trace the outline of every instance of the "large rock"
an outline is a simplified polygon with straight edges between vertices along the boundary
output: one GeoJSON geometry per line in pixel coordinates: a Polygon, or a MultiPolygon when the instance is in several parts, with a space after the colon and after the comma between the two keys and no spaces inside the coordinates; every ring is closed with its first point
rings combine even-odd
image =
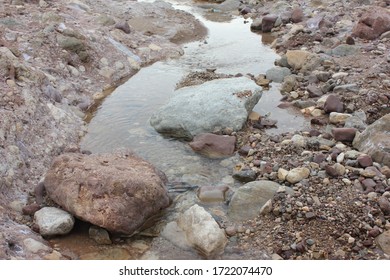
{"type": "Polygon", "coordinates": [[[276,66],[271,68],[266,71],[266,78],[271,81],[279,83],[283,82],[284,78],[287,76],[291,75],[291,72],[289,68],[285,67],[276,66]]]}
{"type": "MultiPolygon", "coordinates": [[[[263,180],[248,183],[238,189],[234,194],[230,202],[228,211],[228,215],[234,220],[238,221],[242,221],[252,219],[259,215],[261,208],[265,205],[268,200],[272,199],[274,195],[282,186],[272,181],[263,180]]],[[[293,192],[291,189],[286,187],[286,192],[292,194],[293,192]]]]}
{"type": "Polygon", "coordinates": [[[80,219],[91,223],[116,233],[131,235],[144,224],[146,220],[158,213],[169,205],[169,198],[165,187],[166,177],[149,163],[133,155],[122,152],[115,154],[89,155],[70,153],[59,156],[55,159],[45,178],[44,183],[47,192],[51,199],[63,208],[80,219]]]}
{"type": "Polygon", "coordinates": [[[210,158],[221,158],[229,156],[233,154],[235,148],[236,136],[217,135],[209,133],[205,133],[195,136],[193,140],[189,145],[194,151],[203,155],[210,158]]]}
{"type": "Polygon", "coordinates": [[[353,142],[353,146],[358,150],[366,154],[371,155],[372,159],[377,162],[390,166],[390,114],[387,114],[370,125],[361,133],[356,136],[353,142]]]}
{"type": "Polygon", "coordinates": [[[38,226],[40,234],[43,236],[64,235],[69,233],[73,228],[75,222],[73,216],[67,212],[63,210],[53,207],[45,207],[34,213],[34,223],[38,226]]]}
{"type": "Polygon", "coordinates": [[[239,78],[217,79],[198,85],[181,88],[175,92],[170,101],[151,117],[150,123],[158,132],[170,136],[180,138],[191,139],[198,134],[231,128],[235,131],[240,130],[246,121],[248,116],[261,97],[261,87],[247,77],[240,77],[239,78]]]}
{"type": "Polygon", "coordinates": [[[382,249],[384,253],[389,254],[390,254],[390,230],[388,230],[378,236],[376,239],[376,242],[381,249],[382,249]]]}
{"type": "Polygon", "coordinates": [[[203,208],[196,204],[180,215],[177,224],[185,233],[186,238],[189,243],[194,248],[201,254],[206,257],[213,257],[222,254],[227,243],[227,239],[224,232],[210,214],[203,208]]]}
{"type": "Polygon", "coordinates": [[[379,7],[372,7],[371,10],[364,14],[352,31],[352,35],[364,39],[372,40],[378,38],[382,34],[390,30],[390,13],[387,9],[379,7]]]}

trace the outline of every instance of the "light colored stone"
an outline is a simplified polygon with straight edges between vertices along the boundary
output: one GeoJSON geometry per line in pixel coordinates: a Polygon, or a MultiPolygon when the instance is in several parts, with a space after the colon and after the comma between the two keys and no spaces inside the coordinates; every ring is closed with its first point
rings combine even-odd
{"type": "Polygon", "coordinates": [[[68,234],[72,229],[74,225],[74,219],[72,215],[65,211],[54,207],[45,207],[34,213],[34,222],[38,225],[40,234],[44,236],[63,235],[68,234]]]}
{"type": "Polygon", "coordinates": [[[388,230],[378,236],[375,241],[378,245],[383,251],[385,253],[389,255],[390,255],[390,230],[388,230]]]}
{"type": "Polygon", "coordinates": [[[305,147],[306,145],[306,139],[305,137],[298,134],[294,135],[291,139],[291,142],[296,145],[300,147],[305,147]]]}
{"type": "Polygon", "coordinates": [[[44,244],[43,243],[31,238],[28,238],[24,240],[23,243],[27,250],[32,253],[37,253],[41,251],[52,251],[52,249],[48,246],[44,244]]]}
{"type": "Polygon", "coordinates": [[[173,137],[191,139],[196,135],[201,133],[214,132],[216,128],[222,129],[230,128],[234,131],[240,130],[247,120],[248,116],[261,97],[261,88],[253,81],[245,77],[221,79],[214,80],[198,85],[181,88],[175,92],[170,101],[151,117],[150,122],[153,127],[160,133],[173,137]]]}
{"type": "Polygon", "coordinates": [[[223,251],[228,241],[223,230],[219,226],[210,214],[203,208],[196,204],[181,214],[177,222],[178,225],[185,233],[187,241],[191,244],[191,246],[204,256],[209,257],[220,255],[223,251]]]}
{"type": "Polygon", "coordinates": [[[287,176],[289,172],[288,170],[281,168],[279,168],[278,171],[278,179],[282,181],[285,181],[287,176]]]}
{"type": "Polygon", "coordinates": [[[286,179],[289,183],[294,184],[299,182],[304,179],[308,178],[310,174],[310,170],[308,168],[302,167],[298,167],[300,168],[295,168],[289,171],[288,176],[287,174],[286,179]]]}
{"type": "Polygon", "coordinates": [[[329,116],[329,119],[330,123],[335,124],[345,124],[346,120],[352,116],[349,114],[333,112],[331,112],[329,116]]]}

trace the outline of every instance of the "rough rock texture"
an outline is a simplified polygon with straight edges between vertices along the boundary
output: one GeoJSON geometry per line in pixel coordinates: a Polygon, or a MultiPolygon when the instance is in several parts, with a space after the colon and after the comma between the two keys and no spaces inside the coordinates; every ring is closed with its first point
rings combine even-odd
{"type": "Polygon", "coordinates": [[[361,152],[365,153],[371,156],[374,161],[390,166],[390,114],[387,114],[367,127],[364,131],[356,136],[352,145],[361,152]]]}
{"type": "Polygon", "coordinates": [[[203,208],[195,204],[195,205],[190,208],[183,213],[179,218],[177,222],[178,226],[184,231],[188,242],[201,254],[206,257],[212,257],[223,253],[225,247],[227,243],[227,239],[224,232],[210,214],[203,208]]]}
{"type": "Polygon", "coordinates": [[[235,148],[236,136],[217,135],[210,133],[204,133],[194,137],[193,141],[189,143],[190,147],[196,152],[210,158],[221,158],[229,156],[233,154],[235,148]]]}
{"type": "Polygon", "coordinates": [[[291,75],[291,73],[290,69],[286,67],[281,67],[278,66],[271,68],[266,71],[266,78],[271,81],[279,83],[283,82],[284,78],[287,76],[291,75]]]}
{"type": "Polygon", "coordinates": [[[257,86],[253,81],[245,77],[240,78],[220,79],[210,81],[199,85],[181,88],[175,92],[170,101],[151,117],[150,123],[158,132],[173,137],[191,139],[198,134],[208,132],[212,132],[229,128],[236,132],[241,129],[247,119],[248,115],[259,100],[261,96],[261,87],[257,86]]]}
{"type": "Polygon", "coordinates": [[[352,35],[364,39],[372,40],[377,38],[385,32],[390,30],[390,14],[389,10],[381,7],[371,7],[370,11],[364,14],[352,31],[352,35]]]}
{"type": "Polygon", "coordinates": [[[165,186],[166,180],[165,175],[160,172],[149,163],[133,155],[125,153],[94,155],[89,155],[69,153],[57,157],[46,175],[44,182],[47,192],[52,200],[77,217],[113,232],[129,235],[142,226],[147,219],[158,213],[169,205],[169,200],[165,186]]]}
{"type": "MultiPolygon", "coordinates": [[[[265,180],[261,180],[248,183],[238,189],[234,194],[229,205],[228,214],[231,219],[238,221],[242,221],[254,218],[259,214],[261,209],[268,200],[272,199],[274,195],[278,190],[282,186],[274,182],[265,180]]],[[[290,189],[286,187],[286,192],[290,193],[294,192],[290,189]]]]}
{"type": "Polygon", "coordinates": [[[37,225],[39,229],[39,233],[43,236],[62,235],[68,234],[73,228],[75,222],[73,216],[67,212],[63,210],[53,207],[45,207],[34,213],[34,221],[36,225],[37,225]]]}

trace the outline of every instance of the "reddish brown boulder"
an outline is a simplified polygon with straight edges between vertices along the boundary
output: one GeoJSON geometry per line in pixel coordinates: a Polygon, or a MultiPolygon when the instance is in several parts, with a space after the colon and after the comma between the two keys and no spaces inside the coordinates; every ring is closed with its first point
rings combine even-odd
{"type": "Polygon", "coordinates": [[[387,9],[379,7],[372,7],[371,10],[364,14],[352,31],[352,36],[363,38],[361,39],[373,40],[379,37],[383,33],[390,30],[390,13],[387,9]]]}
{"type": "Polygon", "coordinates": [[[336,141],[348,142],[352,142],[354,140],[357,130],[354,128],[333,128],[332,131],[333,136],[336,141]]]}
{"type": "Polygon", "coordinates": [[[210,158],[221,158],[229,156],[233,154],[235,148],[236,136],[217,135],[209,133],[204,133],[194,137],[193,141],[189,143],[190,146],[194,151],[210,158]]]}
{"type": "Polygon", "coordinates": [[[294,23],[298,23],[303,21],[304,15],[302,9],[299,7],[297,7],[293,9],[291,15],[291,21],[294,23]]]}
{"type": "Polygon", "coordinates": [[[71,153],[58,156],[53,162],[51,167],[47,173],[44,182],[46,191],[50,198],[64,209],[80,219],[101,227],[113,232],[127,235],[131,235],[144,224],[146,220],[157,214],[169,205],[169,198],[165,187],[166,179],[165,175],[143,159],[128,153],[89,155],[71,153]]]}

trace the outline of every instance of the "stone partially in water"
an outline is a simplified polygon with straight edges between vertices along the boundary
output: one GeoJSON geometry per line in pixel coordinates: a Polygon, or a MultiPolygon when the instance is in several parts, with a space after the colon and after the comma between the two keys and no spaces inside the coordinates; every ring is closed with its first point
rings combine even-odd
{"type": "Polygon", "coordinates": [[[223,202],[225,199],[225,194],[229,189],[229,187],[225,186],[203,186],[199,188],[198,195],[199,199],[203,202],[223,202]]]}
{"type": "Polygon", "coordinates": [[[165,175],[149,163],[134,155],[125,152],[113,154],[90,155],[71,153],[61,155],[56,158],[47,173],[44,182],[45,187],[49,197],[64,209],[81,219],[113,232],[127,235],[131,235],[145,223],[148,219],[157,214],[169,205],[169,197],[165,187],[166,179],[165,175]]]}
{"type": "Polygon", "coordinates": [[[206,257],[212,257],[220,255],[223,251],[228,241],[224,232],[210,214],[203,208],[196,204],[181,214],[177,222],[178,226],[185,232],[186,238],[189,243],[195,249],[202,255],[206,257]]]}
{"type": "Polygon", "coordinates": [[[248,78],[244,77],[237,78],[219,79],[206,82],[200,85],[191,86],[178,89],[167,104],[163,106],[160,110],[152,115],[150,123],[158,132],[172,137],[190,139],[199,134],[230,128],[234,131],[240,130],[245,123],[250,113],[261,97],[261,87],[248,78]]]}
{"type": "Polygon", "coordinates": [[[235,148],[236,136],[217,135],[209,133],[205,133],[195,136],[193,140],[189,145],[194,151],[203,155],[210,158],[221,158],[229,156],[233,154],[235,148]]]}
{"type": "MultiPolygon", "coordinates": [[[[279,189],[282,186],[272,181],[263,180],[252,182],[246,184],[238,189],[234,194],[229,205],[228,213],[229,217],[236,221],[243,221],[247,220],[252,219],[259,215],[262,207],[266,204],[268,200],[272,199],[274,195],[279,189]]],[[[287,194],[292,194],[293,192],[291,188],[286,188],[287,194]]]]}
{"type": "Polygon", "coordinates": [[[267,79],[277,83],[279,83],[283,82],[284,78],[287,76],[291,75],[291,72],[289,68],[285,67],[276,66],[271,68],[266,71],[266,77],[267,79]]]}

